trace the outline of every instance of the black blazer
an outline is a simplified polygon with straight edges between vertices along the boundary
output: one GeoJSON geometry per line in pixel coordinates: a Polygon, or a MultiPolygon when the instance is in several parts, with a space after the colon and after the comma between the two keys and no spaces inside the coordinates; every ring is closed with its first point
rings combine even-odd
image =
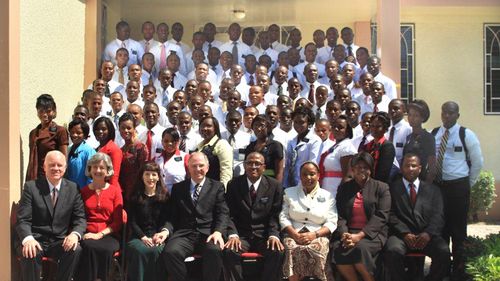
{"type": "Polygon", "coordinates": [[[407,233],[418,234],[425,231],[431,235],[440,235],[444,224],[443,203],[441,193],[438,187],[421,181],[419,187],[415,207],[411,207],[409,196],[404,185],[403,180],[400,178],[391,183],[390,190],[392,201],[389,223],[391,234],[401,237],[407,233]]]}
{"type": "Polygon", "coordinates": [[[395,154],[395,150],[394,146],[391,142],[387,140],[379,147],[379,157],[378,161],[376,165],[375,172],[373,176],[374,179],[385,182],[385,183],[389,183],[390,173],[394,162],[395,154]]]}
{"type": "MultiPolygon", "coordinates": [[[[367,223],[362,230],[368,239],[378,239],[384,244],[387,238],[389,213],[391,206],[391,197],[388,185],[383,182],[369,178],[362,191],[365,212],[367,219],[367,223]]],[[[350,222],[352,214],[352,210],[356,193],[362,189],[353,179],[340,185],[336,197],[336,202],[338,214],[338,219],[337,234],[340,235],[349,231],[348,226],[350,222]]]]}
{"type": "Polygon", "coordinates": [[[271,235],[279,237],[279,213],[281,212],[283,197],[283,190],[281,184],[273,178],[263,175],[258,188],[255,202],[252,205],[246,174],[233,179],[229,182],[226,197],[226,201],[229,208],[230,218],[228,225],[227,235],[237,234],[243,237],[251,238],[254,236],[267,239],[271,235]]]}
{"type": "Polygon", "coordinates": [[[194,206],[191,196],[190,188],[191,182],[190,177],[179,183],[174,184],[172,188],[172,192],[167,204],[169,204],[168,211],[167,228],[171,234],[181,230],[197,231],[207,236],[211,234],[216,230],[224,234],[226,230],[229,217],[229,212],[225,200],[224,194],[225,190],[224,186],[221,182],[205,177],[205,181],[202,187],[196,206],[194,206]]]}
{"type": "Polygon", "coordinates": [[[60,190],[55,208],[53,207],[48,182],[44,176],[35,180],[26,182],[24,186],[17,213],[16,231],[21,242],[26,237],[31,235],[38,241],[42,243],[50,243],[64,238],[73,231],[79,233],[81,237],[86,229],[86,221],[84,205],[78,188],[76,184],[66,179],[62,179],[60,190]]]}

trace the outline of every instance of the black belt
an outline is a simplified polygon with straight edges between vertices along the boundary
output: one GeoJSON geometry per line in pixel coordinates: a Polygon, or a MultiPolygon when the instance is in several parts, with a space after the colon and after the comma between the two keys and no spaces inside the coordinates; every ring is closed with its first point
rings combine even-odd
{"type": "Polygon", "coordinates": [[[440,186],[443,185],[447,185],[454,184],[465,181],[469,181],[469,177],[467,176],[468,177],[457,178],[459,179],[448,180],[434,181],[435,184],[440,186]]]}

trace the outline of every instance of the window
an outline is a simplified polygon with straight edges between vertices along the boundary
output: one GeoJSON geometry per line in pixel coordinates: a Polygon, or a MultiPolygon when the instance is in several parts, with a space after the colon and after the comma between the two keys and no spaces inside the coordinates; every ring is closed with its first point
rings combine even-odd
{"type": "MultiPolygon", "coordinates": [[[[401,41],[401,64],[400,68],[401,70],[401,86],[400,90],[401,94],[401,99],[407,102],[412,101],[415,97],[415,35],[415,25],[411,23],[403,23],[400,25],[401,41]]],[[[371,44],[372,54],[376,54],[377,40],[377,25],[372,23],[371,28],[371,38],[372,46],[371,44]]]]}
{"type": "Polygon", "coordinates": [[[485,85],[484,90],[484,114],[500,114],[500,24],[485,24],[484,27],[484,82],[485,85]]]}

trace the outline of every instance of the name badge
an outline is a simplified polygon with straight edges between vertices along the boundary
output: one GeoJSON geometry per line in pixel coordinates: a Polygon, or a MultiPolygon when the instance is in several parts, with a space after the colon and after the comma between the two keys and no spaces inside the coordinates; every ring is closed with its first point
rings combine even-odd
{"type": "Polygon", "coordinates": [[[135,55],[137,55],[137,51],[136,50],[132,50],[132,54],[135,55]]]}
{"type": "Polygon", "coordinates": [[[182,157],[176,157],[175,156],[174,161],[180,162],[178,161],[182,161],[182,157]]]}
{"type": "Polygon", "coordinates": [[[396,143],[396,147],[400,148],[404,147],[404,144],[402,143],[396,143]]]}
{"type": "Polygon", "coordinates": [[[462,152],[463,151],[463,147],[461,146],[455,146],[454,149],[455,152],[462,152]]]}
{"type": "Polygon", "coordinates": [[[156,148],[155,152],[156,150],[156,153],[162,153],[163,151],[163,149],[161,148],[156,148]]]}
{"type": "Polygon", "coordinates": [[[244,161],[245,159],[245,149],[237,149],[238,157],[238,161],[244,161]]]}
{"type": "Polygon", "coordinates": [[[266,203],[270,200],[269,199],[268,197],[262,197],[260,200],[260,202],[265,204],[266,203]]]}
{"type": "Polygon", "coordinates": [[[317,199],[317,201],[321,203],[326,201],[326,200],[323,196],[319,196],[317,199]]]}

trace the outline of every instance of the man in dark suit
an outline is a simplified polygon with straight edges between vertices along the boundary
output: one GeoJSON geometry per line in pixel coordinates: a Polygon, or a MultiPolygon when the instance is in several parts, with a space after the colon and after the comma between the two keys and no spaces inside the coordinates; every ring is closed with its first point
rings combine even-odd
{"type": "Polygon", "coordinates": [[[228,241],[225,245],[224,260],[232,280],[243,281],[240,253],[252,251],[260,253],[264,256],[264,266],[262,274],[262,280],[279,280],[284,247],[279,238],[279,215],[282,206],[283,194],[282,186],[273,178],[263,175],[265,168],[265,161],[263,155],[257,152],[252,152],[247,157],[244,163],[245,175],[234,178],[228,185],[226,200],[230,214],[230,219],[228,223],[228,241]]]}
{"type": "Polygon", "coordinates": [[[17,218],[16,231],[22,244],[19,248],[21,259],[22,276],[24,281],[40,281],[40,275],[42,256],[48,256],[58,261],[58,270],[56,276],[56,281],[71,280],[75,268],[82,248],[77,244],[86,228],[85,212],[83,202],[76,184],[63,178],[66,168],[66,158],[60,151],[52,151],[46,154],[44,165],[45,177],[25,183],[23,191],[17,212],[17,218]]]}
{"type": "Polygon", "coordinates": [[[167,225],[168,234],[172,234],[162,253],[167,270],[172,277],[172,281],[184,281],[187,277],[187,270],[184,262],[185,258],[191,255],[196,251],[203,256],[203,281],[218,281],[222,271],[222,251],[224,244],[222,233],[226,230],[229,213],[224,197],[225,188],[221,182],[210,179],[205,176],[209,168],[209,164],[206,155],[200,152],[194,152],[188,160],[188,169],[191,177],[179,183],[173,185],[171,197],[168,204],[170,204],[167,225]]]}
{"type": "Polygon", "coordinates": [[[426,183],[417,179],[422,169],[418,155],[409,153],[404,156],[401,170],[403,177],[393,182],[390,187],[392,201],[389,225],[392,236],[387,241],[384,256],[386,266],[390,280],[396,281],[403,280],[412,280],[405,274],[404,263],[405,253],[414,251],[423,253],[432,258],[432,264],[426,280],[442,280],[447,274],[450,261],[450,253],[448,245],[441,236],[444,223],[443,204],[440,190],[435,186],[426,183]]]}

